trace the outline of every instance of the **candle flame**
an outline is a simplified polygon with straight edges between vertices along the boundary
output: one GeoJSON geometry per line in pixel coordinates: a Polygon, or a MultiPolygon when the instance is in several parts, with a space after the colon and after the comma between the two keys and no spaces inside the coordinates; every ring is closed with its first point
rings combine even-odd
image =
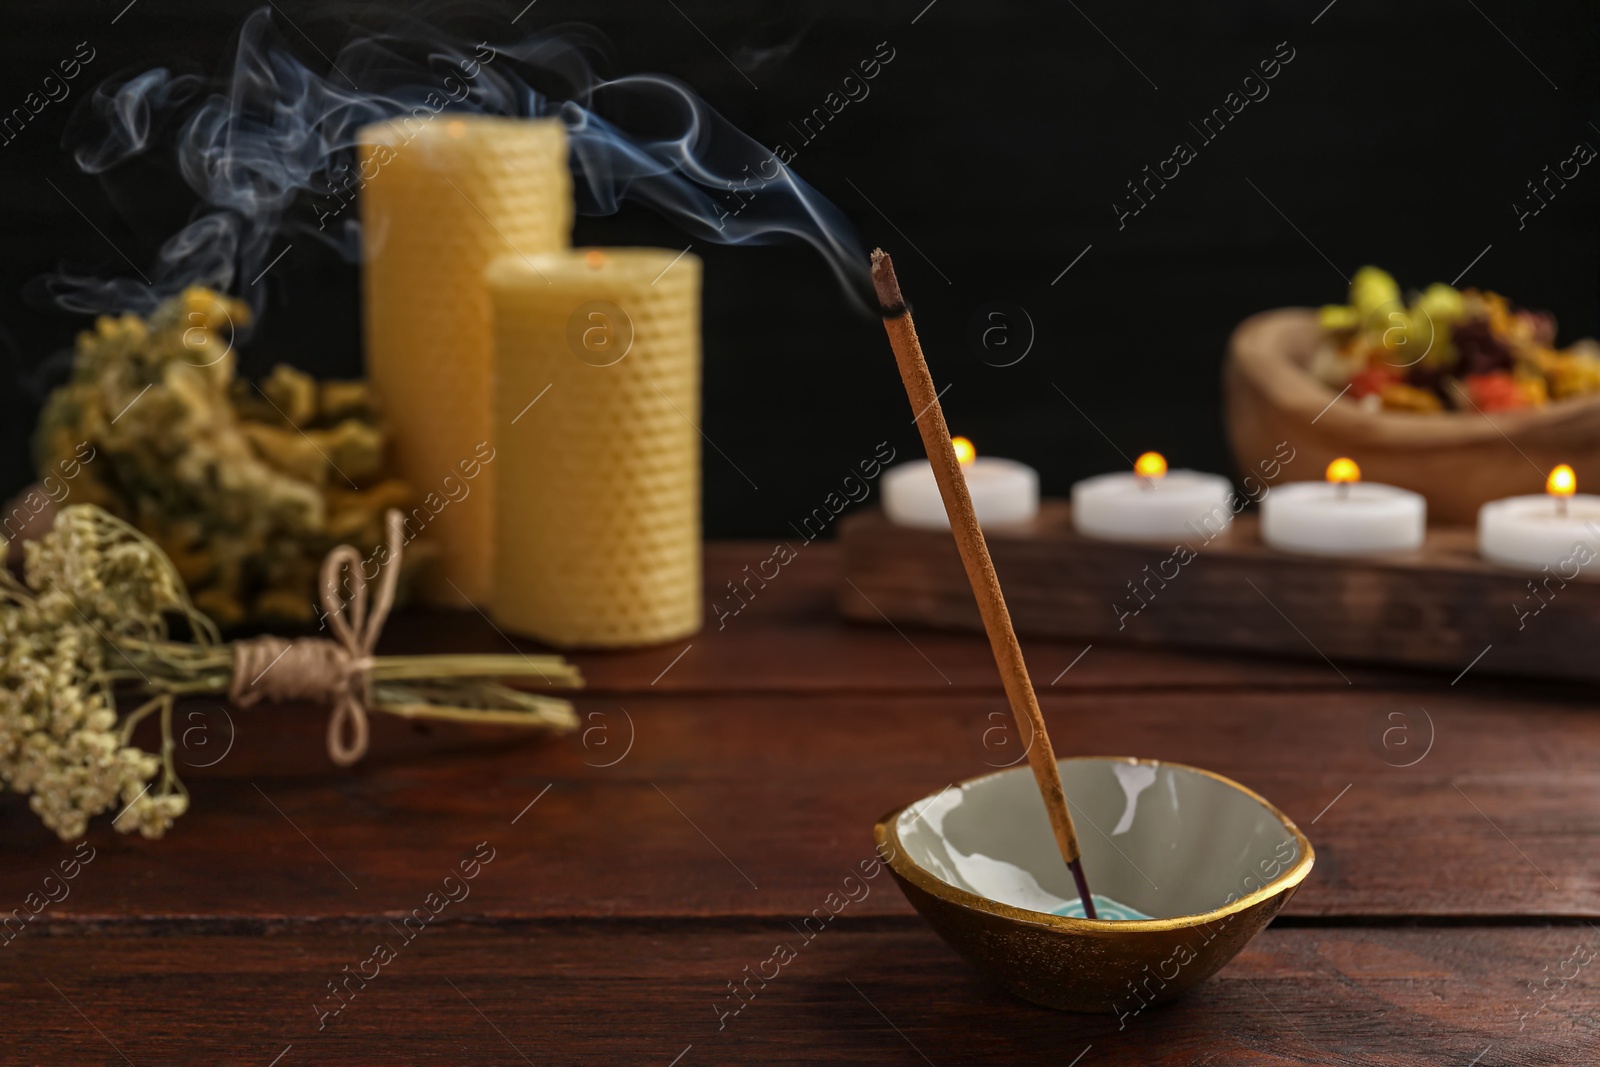
{"type": "Polygon", "coordinates": [[[584,260],[585,264],[592,269],[597,269],[604,265],[606,258],[603,253],[597,250],[590,250],[585,253],[584,260]]]}
{"type": "Polygon", "coordinates": [[[1134,467],[1135,473],[1144,477],[1154,479],[1163,477],[1169,468],[1164,456],[1154,451],[1141,454],[1135,462],[1134,467]]]}
{"type": "Polygon", "coordinates": [[[1548,476],[1546,488],[1548,494],[1558,497],[1568,497],[1574,495],[1576,488],[1576,480],[1575,473],[1572,467],[1564,463],[1555,467],[1548,476]]]}
{"type": "Polygon", "coordinates": [[[956,436],[951,439],[952,447],[961,466],[966,467],[975,462],[976,456],[975,448],[971,441],[964,437],[956,436]]]}
{"type": "Polygon", "coordinates": [[[1331,483],[1340,484],[1352,484],[1360,481],[1361,475],[1360,468],[1352,459],[1340,457],[1331,462],[1326,469],[1326,480],[1331,483]]]}

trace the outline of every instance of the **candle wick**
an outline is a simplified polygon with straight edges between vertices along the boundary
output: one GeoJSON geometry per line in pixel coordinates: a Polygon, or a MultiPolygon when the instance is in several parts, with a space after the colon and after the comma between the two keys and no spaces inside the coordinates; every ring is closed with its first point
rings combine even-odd
{"type": "Polygon", "coordinates": [[[1569,498],[1563,495],[1556,498],[1557,502],[1557,511],[1558,517],[1564,519],[1568,517],[1569,513],[1568,504],[1569,498]]]}
{"type": "Polygon", "coordinates": [[[1139,475],[1138,478],[1141,489],[1146,491],[1153,490],[1156,482],[1153,478],[1143,475],[1139,475]]]}
{"type": "Polygon", "coordinates": [[[1340,500],[1345,500],[1349,498],[1350,483],[1341,481],[1336,484],[1336,497],[1340,500]]]}

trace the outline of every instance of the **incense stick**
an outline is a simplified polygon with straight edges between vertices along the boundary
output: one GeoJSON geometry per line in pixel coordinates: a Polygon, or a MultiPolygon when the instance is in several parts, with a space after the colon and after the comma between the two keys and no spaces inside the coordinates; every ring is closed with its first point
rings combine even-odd
{"type": "Polygon", "coordinates": [[[890,257],[880,249],[873,250],[871,272],[885,326],[950,523],[1019,731],[1031,731],[1032,742],[1026,752],[1061,854],[1071,872],[1087,918],[1096,919],[1092,898],[1082,869],[1079,845],[1060,779],[1059,770],[1045,724],[976,514],[908,308],[904,302],[890,257]]]}

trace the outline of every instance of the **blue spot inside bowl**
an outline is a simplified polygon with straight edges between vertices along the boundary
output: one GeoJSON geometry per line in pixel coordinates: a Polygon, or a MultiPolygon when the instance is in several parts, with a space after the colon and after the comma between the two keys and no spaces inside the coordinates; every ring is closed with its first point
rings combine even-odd
{"type": "MultiPolygon", "coordinates": [[[[1098,919],[1105,921],[1122,921],[1147,920],[1153,917],[1098,893],[1092,894],[1098,919]]],[[[1055,910],[1052,914],[1068,917],[1079,918],[1085,917],[1081,900],[1075,900],[1055,910]]]]}

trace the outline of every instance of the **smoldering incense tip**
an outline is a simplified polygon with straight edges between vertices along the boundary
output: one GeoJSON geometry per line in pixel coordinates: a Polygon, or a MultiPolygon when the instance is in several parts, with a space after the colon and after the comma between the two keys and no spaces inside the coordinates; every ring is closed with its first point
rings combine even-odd
{"type": "Polygon", "coordinates": [[[905,303],[894,271],[891,257],[881,249],[874,249],[871,255],[871,275],[878,299],[882,318],[893,319],[905,314],[908,309],[905,303]]]}

